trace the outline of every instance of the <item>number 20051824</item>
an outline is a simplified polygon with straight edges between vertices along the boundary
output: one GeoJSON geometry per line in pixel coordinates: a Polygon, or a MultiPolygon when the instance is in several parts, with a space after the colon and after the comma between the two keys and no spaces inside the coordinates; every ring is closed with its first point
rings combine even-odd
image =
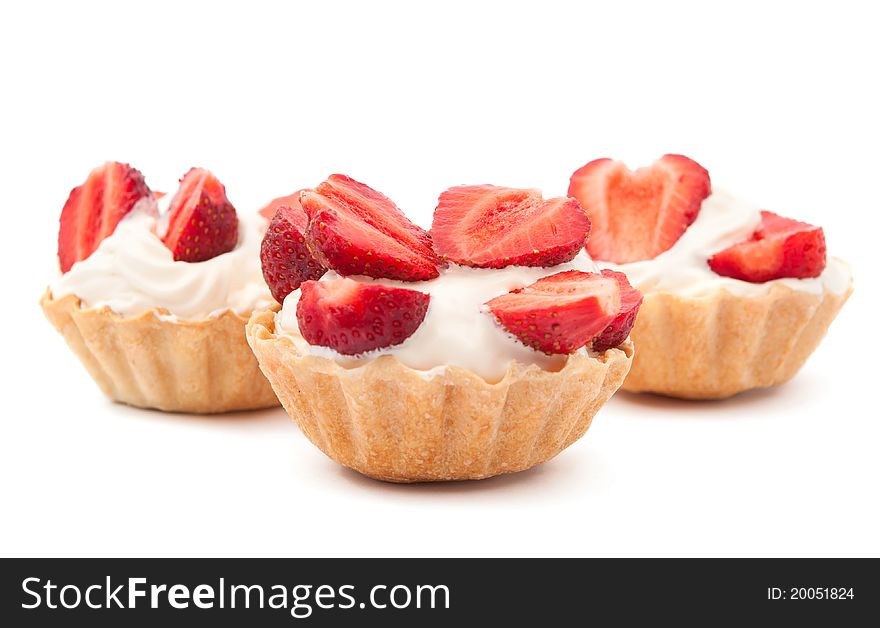
{"type": "Polygon", "coordinates": [[[767,592],[767,598],[773,600],[849,600],[854,599],[854,591],[852,587],[792,587],[788,588],[768,587],[767,592]]]}

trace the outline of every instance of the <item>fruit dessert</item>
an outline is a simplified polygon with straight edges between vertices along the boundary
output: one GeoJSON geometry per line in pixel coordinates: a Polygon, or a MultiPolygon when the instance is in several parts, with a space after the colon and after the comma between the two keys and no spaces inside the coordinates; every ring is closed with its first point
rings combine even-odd
{"type": "Polygon", "coordinates": [[[260,272],[258,249],[267,220],[257,215],[247,220],[239,217],[219,180],[207,170],[195,167],[185,174],[175,195],[152,193],[140,172],[125,163],[109,162],[93,170],[83,184],[73,189],[61,213],[58,246],[60,271],[41,300],[42,309],[108,397],[132,405],[163,410],[208,413],[269,407],[278,403],[245,340],[245,323],[253,310],[267,308],[273,301],[260,272]]]}
{"type": "Polygon", "coordinates": [[[631,337],[639,350],[623,389],[693,399],[725,398],[749,389],[779,385],[794,376],[819,343],[853,288],[849,267],[839,259],[827,258],[823,229],[761,209],[724,191],[713,188],[708,172],[695,161],[680,155],[665,155],[652,165],[632,171],[621,162],[598,158],[576,171],[570,179],[569,195],[579,200],[592,222],[592,234],[586,248],[601,267],[624,272],[645,297],[631,337]]]}
{"type": "Polygon", "coordinates": [[[279,202],[260,249],[265,279],[282,307],[254,313],[248,325],[248,338],[262,368],[284,406],[311,441],[333,460],[373,478],[401,482],[477,479],[526,469],[553,457],[584,434],[601,405],[618,389],[630,366],[633,349],[628,336],[642,298],[620,272],[598,270],[583,249],[591,226],[579,203],[571,199],[543,199],[540,192],[483,185],[450,188],[440,196],[430,234],[411,222],[389,198],[350,177],[334,174],[314,189],[303,190],[279,202]]]}

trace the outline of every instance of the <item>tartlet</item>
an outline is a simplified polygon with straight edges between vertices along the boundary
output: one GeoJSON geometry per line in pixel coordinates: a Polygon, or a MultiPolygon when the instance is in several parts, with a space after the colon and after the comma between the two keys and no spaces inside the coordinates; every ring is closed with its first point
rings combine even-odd
{"type": "Polygon", "coordinates": [[[261,248],[265,278],[283,307],[254,313],[247,326],[248,341],[280,401],[307,437],[332,460],[372,478],[396,482],[479,479],[527,469],[553,457],[584,435],[596,413],[621,384],[631,364],[633,348],[627,336],[641,299],[620,273],[599,273],[582,249],[590,228],[580,205],[568,199],[544,200],[537,191],[483,186],[455,187],[441,195],[430,236],[410,222],[388,198],[348,177],[336,175],[277,210],[261,248]],[[326,274],[314,281],[316,265],[326,274]]]}
{"type": "Polygon", "coordinates": [[[250,344],[280,401],[310,441],[334,461],[370,477],[391,482],[410,482],[478,479],[524,470],[551,459],[584,435],[598,411],[619,387],[630,367],[633,350],[631,341],[598,355],[572,355],[560,370],[549,371],[535,365],[512,364],[500,381],[490,383],[474,371],[452,366],[430,377],[387,354],[350,369],[329,358],[301,353],[288,335],[276,333],[274,311],[255,312],[247,326],[250,344]]]}
{"type": "Polygon", "coordinates": [[[622,389],[689,399],[723,399],[747,390],[780,385],[793,377],[816,348],[853,289],[850,268],[838,258],[827,259],[823,229],[765,211],[712,186],[707,171],[691,159],[678,155],[666,155],[649,167],[630,172],[622,163],[603,158],[589,163],[573,174],[568,193],[579,200],[593,221],[593,235],[587,247],[600,266],[624,272],[645,297],[631,335],[639,351],[622,389]]]}
{"type": "Polygon", "coordinates": [[[195,168],[186,174],[166,213],[159,215],[157,197],[146,185],[141,174],[130,166],[113,162],[95,169],[84,184],[73,190],[63,210],[59,235],[60,273],[39,302],[47,318],[62,335],[103,392],[113,400],[135,406],[177,412],[214,413],[265,408],[279,404],[247,344],[244,328],[251,311],[274,303],[258,270],[257,245],[263,232],[256,222],[241,221],[226,197],[224,187],[207,171],[195,168]]]}

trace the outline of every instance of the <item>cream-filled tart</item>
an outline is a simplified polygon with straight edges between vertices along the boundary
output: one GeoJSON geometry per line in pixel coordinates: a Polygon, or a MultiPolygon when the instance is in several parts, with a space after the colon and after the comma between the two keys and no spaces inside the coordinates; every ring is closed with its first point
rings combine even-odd
{"type": "Polygon", "coordinates": [[[184,176],[176,195],[164,196],[149,190],[141,173],[126,164],[110,162],[93,170],[86,181],[72,191],[62,211],[58,241],[59,272],[40,301],[46,317],[59,331],[101,389],[110,399],[135,406],[178,412],[212,413],[271,407],[278,403],[245,340],[245,325],[251,313],[275,303],[261,275],[258,252],[266,221],[255,212],[251,218],[240,217],[227,199],[224,186],[209,172],[195,167],[184,176]]]}
{"type": "Polygon", "coordinates": [[[315,445],[335,461],[373,478],[401,482],[477,479],[526,469],[552,458],[584,434],[597,411],[619,387],[629,369],[633,351],[628,335],[642,298],[620,272],[600,272],[583,250],[590,224],[576,200],[542,198],[538,191],[486,186],[462,186],[445,191],[440,198],[430,235],[408,220],[389,198],[348,177],[334,174],[316,188],[302,191],[277,208],[261,249],[264,275],[281,307],[255,313],[248,324],[248,338],[262,368],[286,410],[315,445]]]}
{"type": "Polygon", "coordinates": [[[578,199],[592,220],[593,232],[587,248],[599,266],[624,272],[645,297],[631,336],[639,349],[623,389],[693,399],[722,399],[746,390],[783,384],[795,375],[820,342],[853,288],[850,267],[840,259],[828,257],[822,228],[783,217],[714,187],[705,168],[682,155],[666,155],[650,166],[631,171],[621,162],[605,159],[593,160],[572,175],[568,194],[578,199]]]}

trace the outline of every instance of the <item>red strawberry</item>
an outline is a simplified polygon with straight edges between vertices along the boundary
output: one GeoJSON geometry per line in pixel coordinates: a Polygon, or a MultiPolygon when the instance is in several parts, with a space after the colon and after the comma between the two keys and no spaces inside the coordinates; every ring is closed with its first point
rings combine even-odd
{"type": "Polygon", "coordinates": [[[616,280],[620,291],[620,311],[611,323],[592,342],[592,347],[595,351],[602,352],[610,348],[616,347],[623,343],[629,335],[633,327],[643,299],[641,292],[631,286],[625,274],[610,270],[601,270],[602,276],[616,280]]]}
{"type": "Polygon", "coordinates": [[[290,195],[276,198],[271,201],[258,212],[267,219],[270,220],[274,217],[276,211],[282,205],[290,207],[297,205],[301,210],[300,197],[302,190],[299,190],[290,195]]]}
{"type": "Polygon", "coordinates": [[[300,298],[297,305],[297,316],[300,332],[308,344],[329,347],[340,353],[350,355],[400,344],[415,332],[425,317],[430,299],[429,295],[415,290],[370,283],[363,283],[343,278],[329,281],[307,281],[302,284],[300,298]]]}
{"type": "Polygon", "coordinates": [[[342,275],[365,275],[373,277],[414,281],[431,279],[439,276],[439,260],[431,247],[430,237],[425,231],[409,221],[400,209],[389,199],[375,190],[344,175],[332,175],[314,190],[304,191],[301,197],[302,205],[310,219],[307,236],[310,248],[322,263],[342,275]]]}
{"type": "Polygon", "coordinates": [[[238,240],[238,221],[235,209],[227,199],[224,186],[213,174],[203,168],[191,168],[184,176],[177,191],[172,199],[168,213],[169,223],[163,242],[173,253],[175,261],[198,262],[207,260],[234,249],[238,240]]]}
{"type": "Polygon", "coordinates": [[[308,224],[308,218],[299,201],[299,193],[283,198],[288,199],[286,204],[282,204],[273,209],[273,216],[262,241],[260,253],[263,276],[275,299],[281,303],[290,292],[297,289],[305,280],[317,280],[326,272],[326,268],[314,258],[306,243],[305,234],[308,224]]]}
{"type": "Polygon", "coordinates": [[[749,240],[732,246],[717,253],[709,259],[709,265],[717,274],[750,282],[759,283],[780,278],[807,278],[820,276],[826,265],[826,245],[822,228],[783,217],[768,211],[761,211],[762,222],[749,240]]]}
{"type": "Polygon", "coordinates": [[[524,344],[542,352],[561,354],[573,352],[589,343],[615,320],[621,308],[621,297],[618,283],[614,278],[604,277],[600,274],[569,270],[545,277],[528,286],[494,298],[486,304],[501,326],[514,335],[524,344]]]}
{"type": "Polygon", "coordinates": [[[708,172],[695,161],[680,155],[665,155],[650,166],[631,171],[624,163],[605,158],[592,161],[575,172],[571,178],[568,193],[579,201],[592,221],[592,235],[586,247],[592,257],[599,260],[623,263],[652,259],[672,246],[696,218],[700,210],[702,202],[712,191],[708,172]]]}
{"type": "Polygon", "coordinates": [[[446,259],[460,264],[477,267],[500,268],[511,265],[532,266],[552,266],[572,260],[584,246],[590,231],[590,221],[576,200],[563,198],[543,199],[539,190],[506,188],[490,185],[455,186],[442,193],[435,211],[431,231],[435,250],[446,259]]]}
{"type": "MultiPolygon", "coordinates": [[[[112,234],[120,220],[126,215],[143,199],[152,199],[152,194],[140,172],[129,165],[116,162],[108,162],[91,171],[86,181],[71,191],[61,213],[58,241],[58,256],[62,272],[67,272],[75,262],[85,259],[93,253],[103,239],[112,234]]],[[[155,212],[155,204],[141,203],[146,208],[150,208],[155,212]]]]}

